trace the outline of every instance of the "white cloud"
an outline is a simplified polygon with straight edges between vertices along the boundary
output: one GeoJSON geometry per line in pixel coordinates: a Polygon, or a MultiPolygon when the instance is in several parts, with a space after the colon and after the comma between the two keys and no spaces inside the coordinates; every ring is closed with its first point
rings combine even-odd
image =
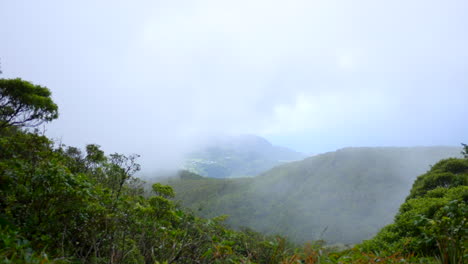
{"type": "Polygon", "coordinates": [[[269,122],[269,126],[260,133],[264,135],[289,134],[300,133],[306,131],[324,131],[336,129],[340,129],[347,126],[354,126],[363,125],[362,120],[365,117],[365,123],[375,121],[390,107],[393,102],[389,101],[388,95],[378,90],[359,89],[351,91],[347,90],[336,92],[324,92],[318,95],[313,95],[301,94],[296,97],[294,104],[279,105],[274,108],[274,116],[269,122]]]}
{"type": "Polygon", "coordinates": [[[338,56],[338,66],[342,69],[352,69],[355,67],[355,63],[352,56],[348,54],[346,55],[342,55],[338,56]]]}
{"type": "MultiPolygon", "coordinates": [[[[376,133],[391,129],[406,133],[403,123],[421,127],[433,118],[435,123],[444,122],[443,116],[450,115],[452,120],[464,120],[468,114],[460,101],[466,97],[466,68],[468,39],[464,33],[468,25],[465,12],[468,4],[464,1],[383,1],[295,0],[289,1],[245,0],[233,1],[211,0],[190,1],[186,0],[121,2],[84,0],[72,5],[67,3],[57,5],[56,1],[27,2],[18,0],[1,3],[0,16],[10,24],[0,28],[0,34],[9,41],[0,42],[3,77],[21,77],[50,87],[61,108],[61,118],[50,127],[51,133],[74,145],[97,142],[112,151],[137,152],[168,165],[184,152],[217,133],[262,133],[270,135],[303,136],[314,130],[330,130],[338,127],[346,131],[358,125],[365,127],[374,126],[376,133]],[[433,113],[444,110],[444,115],[433,113]]],[[[341,135],[350,145],[359,144],[352,134],[341,135]]],[[[461,131],[454,128],[446,131],[461,131]]]]}

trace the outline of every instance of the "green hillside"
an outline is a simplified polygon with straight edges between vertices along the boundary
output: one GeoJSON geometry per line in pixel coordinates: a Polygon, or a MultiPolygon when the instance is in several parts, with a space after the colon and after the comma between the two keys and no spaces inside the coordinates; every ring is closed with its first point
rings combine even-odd
{"type": "Polygon", "coordinates": [[[371,237],[382,227],[391,222],[400,205],[407,195],[415,178],[429,169],[431,165],[443,158],[460,156],[460,147],[435,147],[383,148],[347,148],[279,166],[254,178],[228,179],[211,179],[200,177],[189,177],[175,178],[168,181],[169,185],[173,186],[181,203],[195,211],[199,215],[209,217],[225,214],[229,215],[228,223],[236,227],[247,226],[266,233],[279,233],[299,242],[322,239],[332,243],[355,243],[371,237]]]}
{"type": "Polygon", "coordinates": [[[281,164],[292,161],[303,159],[305,155],[284,147],[274,146],[264,138],[252,135],[243,135],[216,139],[205,147],[191,153],[187,157],[185,161],[184,169],[188,170],[207,177],[216,178],[230,178],[250,176],[254,176],[281,164]]]}

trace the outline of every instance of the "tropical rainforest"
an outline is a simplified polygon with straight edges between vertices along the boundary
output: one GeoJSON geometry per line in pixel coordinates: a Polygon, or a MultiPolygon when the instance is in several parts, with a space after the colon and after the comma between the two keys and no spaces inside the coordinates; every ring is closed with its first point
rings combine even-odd
{"type": "Polygon", "coordinates": [[[137,155],[105,154],[97,144],[89,144],[82,149],[61,144],[48,138],[34,127],[58,118],[58,107],[51,98],[51,92],[46,88],[21,79],[0,79],[0,263],[361,263],[466,263],[468,259],[468,146],[463,145],[462,157],[435,160],[453,155],[451,148],[385,149],[346,149],[282,165],[254,178],[228,179],[208,179],[190,172],[181,172],[179,178],[163,182],[145,183],[135,176],[140,169],[137,155]],[[347,247],[327,246],[323,240],[354,244],[347,247]],[[229,207],[232,216],[216,215],[229,207]],[[401,183],[415,180],[411,188],[403,188],[401,183]],[[421,160],[416,170],[408,164],[421,160]],[[419,170],[433,163],[427,172],[419,170]],[[289,234],[291,238],[276,235],[276,233],[289,234]],[[393,220],[387,216],[395,213],[393,220]],[[252,226],[255,230],[240,226],[252,226]]]}

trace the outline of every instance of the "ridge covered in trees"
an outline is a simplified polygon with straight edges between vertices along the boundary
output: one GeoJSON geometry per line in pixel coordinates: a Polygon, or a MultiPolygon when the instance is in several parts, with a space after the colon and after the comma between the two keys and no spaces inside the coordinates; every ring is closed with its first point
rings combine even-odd
{"type": "Polygon", "coordinates": [[[460,156],[460,147],[378,147],[376,148],[348,148],[311,157],[304,160],[285,164],[274,168],[254,178],[222,179],[176,177],[165,181],[175,189],[177,200],[200,216],[211,217],[223,214],[230,215],[226,222],[234,227],[246,226],[266,233],[284,235],[298,243],[322,239],[330,243],[356,244],[375,235],[382,227],[391,222],[399,207],[404,201],[416,176],[425,172],[430,166],[443,158],[460,156]]]}

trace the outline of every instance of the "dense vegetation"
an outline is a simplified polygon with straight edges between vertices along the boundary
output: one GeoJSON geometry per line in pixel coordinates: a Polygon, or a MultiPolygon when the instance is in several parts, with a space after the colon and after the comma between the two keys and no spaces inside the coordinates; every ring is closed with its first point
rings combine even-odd
{"type": "Polygon", "coordinates": [[[439,258],[442,263],[466,263],[468,259],[468,162],[465,151],[465,159],[445,159],[434,165],[431,170],[417,178],[405,202],[401,205],[398,213],[395,218],[394,223],[385,227],[371,240],[364,242],[360,247],[366,251],[399,251],[414,252],[424,255],[429,255],[439,251],[439,258]]]}
{"type": "Polygon", "coordinates": [[[0,257],[13,263],[29,263],[34,257],[41,258],[40,254],[34,255],[29,248],[45,252],[55,259],[92,263],[154,263],[159,260],[171,263],[208,263],[231,260],[249,260],[265,263],[271,258],[279,261],[283,253],[274,256],[275,249],[287,246],[281,238],[269,238],[251,231],[234,232],[225,228],[220,218],[203,220],[181,210],[170,199],[174,194],[170,187],[159,184],[152,185],[152,196],[145,197],[141,182],[131,176],[138,168],[133,156],[128,157],[118,154],[104,155],[96,145],[88,145],[84,156],[77,148],[60,146],[55,148],[50,140],[38,134],[12,130],[3,131],[0,141],[1,154],[0,159],[1,191],[1,224],[0,257]]]}
{"type": "MultiPolygon", "coordinates": [[[[348,250],[339,251],[335,248],[324,247],[319,241],[298,248],[280,236],[266,236],[248,229],[237,231],[226,228],[223,216],[211,219],[203,219],[181,209],[172,199],[176,195],[171,187],[158,183],[152,184],[150,192],[145,192],[144,183],[132,176],[141,168],[136,162],[137,155],[105,154],[98,145],[90,144],[84,150],[55,143],[43,135],[25,128],[57,118],[58,108],[50,99],[50,91],[18,79],[13,84],[6,80],[0,81],[0,196],[0,263],[225,263],[438,263],[464,263],[467,259],[467,240],[468,160],[465,146],[465,159],[450,159],[439,162],[427,173],[418,178],[396,217],[394,223],[384,228],[375,238],[348,250]],[[33,89],[15,90],[14,94],[3,88],[4,83],[11,85],[26,85],[33,89]]],[[[180,175],[181,179],[193,182],[203,180],[201,176],[185,172],[180,175]]],[[[210,179],[218,184],[219,191],[231,188],[219,180],[210,179]]],[[[243,179],[248,183],[253,179],[243,179]]]]}
{"type": "Polygon", "coordinates": [[[214,178],[230,178],[250,176],[254,176],[286,162],[298,160],[305,158],[305,155],[283,147],[274,146],[269,142],[263,138],[252,135],[243,135],[235,137],[227,137],[215,140],[203,148],[189,154],[185,163],[185,169],[203,176],[214,178]]]}
{"type": "Polygon", "coordinates": [[[238,227],[246,226],[267,233],[284,235],[299,243],[319,239],[323,239],[330,243],[344,243],[353,244],[372,237],[382,227],[391,222],[408,193],[415,178],[441,159],[460,155],[460,147],[416,147],[414,148],[348,148],[308,158],[304,160],[282,165],[254,178],[223,179],[212,179],[201,177],[188,177],[174,178],[165,182],[175,189],[177,198],[185,205],[201,216],[208,217],[224,214],[230,215],[227,221],[231,226],[238,227]]]}

